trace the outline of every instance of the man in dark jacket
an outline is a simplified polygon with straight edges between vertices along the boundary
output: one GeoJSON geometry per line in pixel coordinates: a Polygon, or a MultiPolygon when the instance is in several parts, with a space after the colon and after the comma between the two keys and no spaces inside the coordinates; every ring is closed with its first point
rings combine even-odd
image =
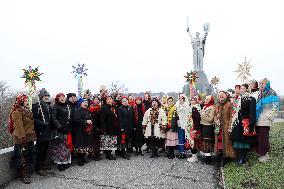
{"type": "Polygon", "coordinates": [[[50,128],[50,104],[49,99],[50,95],[48,91],[44,88],[39,91],[39,100],[40,101],[35,104],[33,104],[32,109],[34,119],[35,131],[37,136],[36,147],[37,151],[36,158],[37,156],[36,171],[37,173],[42,176],[46,176],[47,174],[44,165],[45,167],[45,163],[47,156],[47,152],[49,145],[50,140],[49,136],[50,128]]]}

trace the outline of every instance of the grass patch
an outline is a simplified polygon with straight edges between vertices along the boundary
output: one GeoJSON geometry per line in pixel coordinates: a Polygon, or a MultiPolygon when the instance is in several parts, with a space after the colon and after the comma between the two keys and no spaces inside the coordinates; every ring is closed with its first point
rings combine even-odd
{"type": "Polygon", "coordinates": [[[235,189],[251,188],[256,189],[284,189],[284,122],[274,124],[270,131],[270,138],[271,148],[269,153],[270,157],[269,161],[263,163],[259,163],[257,155],[254,153],[250,153],[248,156],[248,161],[245,165],[241,166],[236,166],[234,162],[230,163],[224,166],[225,182],[226,188],[235,189]]]}

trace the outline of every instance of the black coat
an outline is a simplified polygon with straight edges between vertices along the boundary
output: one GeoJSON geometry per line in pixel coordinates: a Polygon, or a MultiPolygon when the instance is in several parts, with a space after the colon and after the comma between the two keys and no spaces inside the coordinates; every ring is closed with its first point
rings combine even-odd
{"type": "Polygon", "coordinates": [[[173,132],[178,132],[178,122],[179,118],[176,111],[174,111],[172,117],[170,130],[173,132]]]}
{"type": "Polygon", "coordinates": [[[142,147],[144,144],[145,143],[144,134],[142,123],[144,114],[142,104],[138,105],[136,105],[136,107],[137,121],[135,125],[135,129],[134,133],[133,144],[134,147],[142,147]]]}
{"type": "Polygon", "coordinates": [[[198,112],[197,108],[193,107],[192,110],[192,114],[193,124],[194,130],[200,130],[201,132],[200,120],[201,122],[201,117],[199,111],[198,112]]]}
{"type": "Polygon", "coordinates": [[[86,121],[88,120],[92,120],[92,116],[90,112],[86,109],[84,109],[80,107],[81,108],[76,109],[74,115],[74,122],[75,124],[73,129],[74,133],[73,138],[73,144],[75,148],[86,147],[92,146],[93,144],[93,129],[92,129],[88,132],[87,133],[86,129],[88,125],[86,121]]]}
{"type": "Polygon", "coordinates": [[[103,134],[110,135],[117,135],[117,115],[112,111],[112,107],[109,105],[104,105],[101,110],[101,129],[103,134]]]}
{"type": "Polygon", "coordinates": [[[73,129],[75,125],[74,120],[74,115],[76,108],[76,103],[73,103],[67,100],[67,105],[69,105],[70,111],[70,126],[68,128],[68,132],[72,133],[72,135],[74,134],[73,129]]]}
{"type": "Polygon", "coordinates": [[[50,117],[51,111],[51,109],[49,104],[41,101],[39,103],[33,104],[32,109],[34,119],[35,131],[37,136],[37,140],[41,142],[44,142],[49,141],[50,129],[50,121],[51,115],[50,117]]]}
{"type": "Polygon", "coordinates": [[[241,100],[241,108],[238,114],[238,120],[240,121],[233,123],[235,124],[232,131],[231,136],[232,140],[235,141],[246,143],[254,143],[256,142],[256,138],[253,136],[243,136],[243,132],[244,130],[242,124],[242,119],[249,119],[250,125],[249,123],[250,132],[253,132],[255,127],[256,121],[256,100],[254,97],[248,96],[250,97],[242,97],[241,100]]]}
{"type": "Polygon", "coordinates": [[[123,129],[125,130],[122,132],[128,135],[128,137],[131,137],[133,133],[134,125],[134,112],[133,108],[128,106],[123,106],[123,105],[118,108],[118,123],[120,133],[122,128],[123,129]]]}
{"type": "Polygon", "coordinates": [[[52,119],[51,135],[51,139],[54,139],[55,136],[57,136],[62,140],[66,139],[67,133],[68,129],[69,130],[71,118],[71,113],[69,105],[68,106],[65,104],[60,103],[56,103],[52,108],[51,121],[52,119]]]}

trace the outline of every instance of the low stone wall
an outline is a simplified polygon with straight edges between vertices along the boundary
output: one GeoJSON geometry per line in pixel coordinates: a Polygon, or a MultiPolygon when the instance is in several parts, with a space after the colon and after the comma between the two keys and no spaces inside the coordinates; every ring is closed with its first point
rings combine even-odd
{"type": "Polygon", "coordinates": [[[16,173],[15,169],[11,169],[10,166],[11,157],[13,152],[13,147],[9,148],[8,148],[0,150],[0,184],[0,188],[2,188],[8,183],[16,178],[16,173]]]}

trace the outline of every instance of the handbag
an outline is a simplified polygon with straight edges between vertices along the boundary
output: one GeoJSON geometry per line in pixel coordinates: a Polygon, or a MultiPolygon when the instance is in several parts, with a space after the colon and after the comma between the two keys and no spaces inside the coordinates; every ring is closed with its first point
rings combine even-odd
{"type": "Polygon", "coordinates": [[[254,127],[254,130],[251,134],[249,131],[249,123],[250,125],[249,119],[242,119],[242,125],[244,130],[243,133],[244,136],[256,136],[256,132],[254,127]]]}

